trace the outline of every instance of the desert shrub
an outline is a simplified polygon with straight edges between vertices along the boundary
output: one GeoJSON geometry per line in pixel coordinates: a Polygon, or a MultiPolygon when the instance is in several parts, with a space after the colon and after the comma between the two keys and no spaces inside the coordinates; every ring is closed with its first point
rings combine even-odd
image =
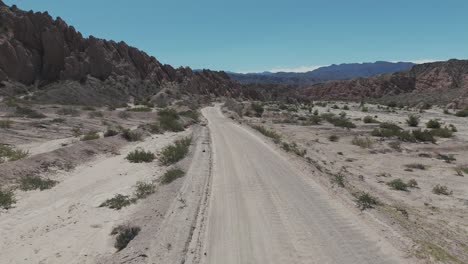
{"type": "Polygon", "coordinates": [[[468,107],[467,109],[461,110],[456,112],[455,115],[455,116],[460,117],[468,117],[468,107]]]}
{"type": "Polygon", "coordinates": [[[142,133],[141,133],[137,131],[132,131],[128,129],[124,129],[122,132],[122,137],[128,141],[131,142],[139,141],[141,140],[143,136],[142,133]]]}
{"type": "Polygon", "coordinates": [[[277,133],[274,131],[264,127],[265,126],[257,125],[252,125],[252,129],[253,128],[258,131],[262,134],[267,137],[272,138],[275,143],[279,143],[281,139],[281,136],[277,133]]]}
{"type": "Polygon", "coordinates": [[[53,123],[63,123],[67,120],[64,118],[55,118],[50,121],[53,123]]]}
{"type": "Polygon", "coordinates": [[[10,209],[12,206],[12,205],[16,203],[16,202],[13,191],[9,190],[1,190],[0,188],[0,208],[6,209],[10,209]]]}
{"type": "Polygon", "coordinates": [[[454,126],[456,125],[450,124],[449,127],[450,128],[452,132],[457,132],[458,131],[456,127],[454,126]]]}
{"type": "Polygon", "coordinates": [[[121,226],[117,228],[114,228],[111,234],[117,234],[116,240],[114,244],[114,247],[119,251],[125,248],[138,234],[141,230],[141,228],[136,226],[121,226]]]}
{"type": "Polygon", "coordinates": [[[349,110],[349,106],[348,105],[344,105],[342,109],[345,110],[349,110]]]}
{"type": "Polygon", "coordinates": [[[0,120],[0,128],[7,129],[7,128],[11,128],[11,127],[13,123],[13,121],[9,120],[0,120]]]}
{"type": "Polygon", "coordinates": [[[430,132],[433,136],[438,137],[444,138],[448,138],[452,137],[454,132],[453,130],[446,127],[442,128],[439,128],[431,130],[430,132]]]}
{"type": "Polygon", "coordinates": [[[398,104],[396,103],[398,102],[392,101],[388,103],[387,106],[392,108],[397,107],[398,104]]]}
{"type": "Polygon", "coordinates": [[[175,168],[168,170],[161,178],[161,183],[164,184],[168,184],[179,178],[183,177],[185,174],[185,172],[180,169],[176,168],[175,168]]]}
{"type": "Polygon", "coordinates": [[[119,210],[123,208],[124,207],[131,205],[135,201],[127,195],[117,194],[112,198],[108,199],[102,203],[99,207],[107,207],[111,209],[119,210]]]}
{"type": "Polygon", "coordinates": [[[24,191],[36,190],[38,189],[42,191],[43,190],[50,189],[55,186],[58,182],[57,181],[46,178],[44,179],[40,177],[36,176],[28,176],[21,178],[19,181],[19,188],[24,191]]]}
{"type": "Polygon", "coordinates": [[[416,142],[416,138],[414,136],[411,131],[406,131],[400,131],[397,135],[398,139],[405,142],[416,142]]]}
{"type": "Polygon", "coordinates": [[[84,111],[96,111],[96,109],[94,107],[90,106],[83,106],[82,109],[84,111]]]}
{"type": "Polygon", "coordinates": [[[362,210],[370,209],[379,204],[378,200],[374,197],[368,193],[363,193],[359,195],[356,202],[357,202],[357,206],[362,210]]]}
{"type": "Polygon", "coordinates": [[[81,138],[81,141],[85,141],[98,139],[100,138],[99,134],[95,131],[91,131],[87,133],[81,138]]]}
{"type": "Polygon", "coordinates": [[[178,120],[180,119],[179,115],[175,110],[171,109],[163,109],[158,112],[159,120],[159,124],[161,128],[165,131],[169,131],[176,132],[184,131],[184,127],[180,123],[178,120]]]}
{"type": "Polygon", "coordinates": [[[281,146],[285,151],[290,152],[290,151],[301,157],[303,157],[306,155],[307,151],[304,149],[300,149],[295,142],[291,143],[283,142],[281,146]]]}
{"type": "Polygon", "coordinates": [[[428,128],[435,129],[439,129],[441,126],[440,122],[436,119],[432,119],[430,120],[426,123],[426,127],[428,128]]]}
{"type": "Polygon", "coordinates": [[[374,142],[374,141],[367,137],[363,138],[364,137],[354,137],[352,141],[352,144],[358,146],[362,148],[371,148],[373,146],[374,142]]]}
{"type": "Polygon", "coordinates": [[[100,118],[104,116],[104,114],[100,111],[93,111],[91,112],[87,115],[91,118],[100,118]]]}
{"type": "Polygon", "coordinates": [[[407,120],[406,121],[407,124],[412,127],[416,127],[418,126],[420,121],[420,117],[415,115],[409,115],[407,120]]]}
{"type": "Polygon", "coordinates": [[[432,191],[434,194],[441,195],[451,195],[452,193],[452,191],[449,191],[447,186],[443,186],[438,184],[437,185],[433,187],[432,191]]]}
{"type": "Polygon", "coordinates": [[[404,166],[410,169],[414,169],[425,170],[427,169],[427,166],[423,164],[415,163],[410,163],[412,164],[407,164],[404,166]]]}
{"type": "Polygon", "coordinates": [[[412,134],[417,141],[424,142],[430,142],[435,143],[436,141],[433,135],[430,130],[424,130],[418,129],[412,131],[412,134]]]}
{"type": "Polygon", "coordinates": [[[408,187],[411,188],[418,188],[418,184],[416,180],[414,179],[410,179],[407,184],[408,187]]]}
{"type": "Polygon", "coordinates": [[[344,175],[339,173],[340,174],[335,174],[332,179],[332,183],[335,184],[336,184],[341,187],[345,187],[345,179],[344,175]]]}
{"type": "Polygon", "coordinates": [[[119,134],[119,132],[113,129],[109,128],[109,130],[108,128],[104,134],[104,137],[110,137],[115,136],[119,134]]]}
{"type": "Polygon", "coordinates": [[[146,131],[148,131],[152,134],[159,134],[163,132],[163,131],[160,126],[159,123],[153,122],[154,123],[149,123],[142,125],[139,126],[139,128],[141,128],[146,131]]]}
{"type": "Polygon", "coordinates": [[[387,144],[393,149],[397,151],[401,151],[402,150],[401,147],[401,142],[397,141],[393,141],[387,144]]]}
{"type": "Polygon", "coordinates": [[[46,117],[47,116],[37,111],[27,107],[23,107],[17,106],[16,108],[15,115],[18,116],[30,118],[37,119],[41,119],[46,117]]]}
{"type": "Polygon", "coordinates": [[[318,116],[319,114],[319,112],[317,108],[316,110],[314,110],[313,114],[314,116],[318,116]]]}
{"type": "Polygon", "coordinates": [[[197,122],[199,121],[200,117],[200,113],[197,111],[192,110],[188,110],[188,111],[181,112],[180,115],[185,116],[192,119],[197,122]]]}
{"type": "Polygon", "coordinates": [[[257,117],[261,117],[264,111],[264,108],[262,104],[253,102],[251,106],[257,117]]]}
{"type": "Polygon", "coordinates": [[[362,108],[361,106],[361,111],[364,112],[368,112],[368,110],[369,112],[368,107],[364,106],[362,108]]]}
{"type": "Polygon", "coordinates": [[[443,113],[447,115],[451,115],[450,111],[448,109],[444,109],[443,112],[443,113]]]}
{"type": "Polygon", "coordinates": [[[379,127],[384,129],[395,130],[393,131],[398,131],[402,130],[402,128],[395,124],[390,122],[382,122],[384,123],[380,123],[379,127]]]}
{"type": "Polygon", "coordinates": [[[318,125],[320,124],[322,120],[320,116],[316,115],[312,115],[314,116],[310,116],[308,120],[306,120],[308,121],[304,123],[307,125],[318,125]]]}
{"type": "Polygon", "coordinates": [[[151,112],[152,110],[152,108],[144,106],[142,107],[140,107],[128,108],[127,111],[134,112],[151,112]]]}
{"type": "Polygon", "coordinates": [[[335,135],[331,135],[328,137],[329,141],[334,142],[340,141],[339,140],[339,136],[335,135]]]}
{"type": "Polygon", "coordinates": [[[149,183],[140,181],[136,183],[134,195],[136,198],[137,199],[143,199],[147,197],[155,192],[155,187],[156,187],[153,183],[149,183]]]}
{"type": "Polygon", "coordinates": [[[449,155],[442,154],[438,154],[437,159],[443,160],[448,163],[451,163],[452,161],[456,161],[456,160],[453,154],[447,154],[449,155]]]}
{"type": "Polygon", "coordinates": [[[332,122],[331,122],[334,126],[341,127],[349,129],[352,128],[356,128],[356,125],[350,120],[344,117],[341,117],[336,119],[332,122]]]}
{"type": "Polygon", "coordinates": [[[401,132],[397,131],[388,129],[379,128],[376,128],[371,131],[371,135],[377,137],[392,137],[396,136],[401,132]]]}
{"type": "Polygon", "coordinates": [[[177,162],[184,158],[188,153],[190,144],[191,144],[191,138],[187,137],[187,138],[180,139],[175,141],[174,144],[168,146],[164,148],[161,152],[160,158],[159,159],[163,165],[169,165],[177,162]]]}
{"type": "Polygon", "coordinates": [[[366,123],[378,123],[378,122],[374,117],[370,116],[366,116],[363,118],[363,122],[366,123]]]}
{"type": "Polygon", "coordinates": [[[68,107],[69,108],[62,108],[56,111],[56,114],[64,116],[78,116],[80,115],[80,111],[76,109],[68,107]]]}
{"type": "Polygon", "coordinates": [[[151,162],[155,159],[155,155],[151,152],[149,151],[145,151],[142,149],[137,149],[127,154],[126,159],[132,163],[146,163],[151,162]]]}
{"type": "Polygon", "coordinates": [[[1,145],[0,143],[0,163],[7,161],[14,161],[22,159],[28,156],[29,154],[29,152],[18,149],[15,148],[7,145],[1,145]]]}
{"type": "Polygon", "coordinates": [[[131,114],[125,111],[121,111],[118,113],[118,117],[122,119],[126,119],[131,118],[131,114]]]}
{"type": "Polygon", "coordinates": [[[408,187],[408,185],[400,179],[396,179],[387,183],[387,185],[391,187],[392,189],[397,190],[403,191],[407,191],[408,187]]]}

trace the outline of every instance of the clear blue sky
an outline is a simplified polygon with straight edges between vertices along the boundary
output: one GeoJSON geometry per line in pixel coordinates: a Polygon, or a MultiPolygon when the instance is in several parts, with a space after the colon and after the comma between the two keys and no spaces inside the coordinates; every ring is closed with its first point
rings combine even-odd
{"type": "Polygon", "coordinates": [[[452,58],[468,58],[468,0],[460,0],[303,0],[299,1],[253,0],[237,0],[233,1],[213,0],[145,0],[133,1],[111,0],[84,0],[76,1],[54,0],[4,0],[8,5],[15,4],[22,9],[48,12],[54,17],[59,16],[86,36],[91,35],[105,39],[122,40],[154,56],[163,63],[219,70],[244,71],[260,71],[276,69],[293,69],[303,66],[309,67],[339,63],[374,61],[378,60],[399,61],[441,60],[452,58]]]}

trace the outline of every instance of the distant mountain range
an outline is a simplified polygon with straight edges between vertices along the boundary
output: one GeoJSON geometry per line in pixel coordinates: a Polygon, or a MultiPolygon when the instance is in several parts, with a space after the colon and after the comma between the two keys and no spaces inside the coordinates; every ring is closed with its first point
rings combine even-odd
{"type": "Polygon", "coordinates": [[[397,63],[381,61],[378,61],[373,63],[355,63],[334,65],[319,68],[315,70],[303,73],[291,72],[280,72],[274,73],[268,72],[243,74],[239,73],[228,72],[228,75],[233,79],[244,84],[249,84],[253,83],[258,84],[280,84],[304,86],[333,80],[346,80],[361,77],[369,77],[377,75],[392,73],[411,69],[416,64],[409,62],[397,62],[397,63]]]}

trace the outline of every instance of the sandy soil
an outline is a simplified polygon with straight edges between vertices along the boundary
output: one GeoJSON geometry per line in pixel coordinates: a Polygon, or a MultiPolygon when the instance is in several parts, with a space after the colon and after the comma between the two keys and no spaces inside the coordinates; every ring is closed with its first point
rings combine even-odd
{"type": "Polygon", "coordinates": [[[264,142],[263,138],[245,128],[236,124],[222,115],[219,108],[207,108],[202,111],[208,119],[213,141],[214,154],[212,190],[208,212],[208,219],[201,263],[407,263],[401,253],[390,245],[387,241],[365,225],[354,213],[331,196],[314,180],[314,176],[295,168],[288,158],[264,142]]]}
{"type": "Polygon", "coordinates": [[[325,121],[320,125],[302,126],[298,124],[297,117],[312,115],[306,109],[288,113],[287,111],[273,112],[267,111],[262,119],[247,117],[248,122],[259,124],[274,130],[282,135],[284,141],[297,143],[300,148],[308,150],[305,156],[313,166],[323,172],[316,175],[324,175],[318,181],[352,204],[353,194],[364,191],[369,192],[384,204],[371,212],[376,218],[392,228],[386,231],[390,234],[399,238],[403,242],[397,244],[410,255],[418,258],[425,263],[468,263],[468,224],[468,175],[459,176],[455,171],[455,167],[468,165],[468,126],[467,119],[441,113],[442,109],[434,108],[420,113],[415,109],[391,111],[368,104],[369,112],[362,112],[358,104],[348,103],[349,110],[342,110],[345,103],[336,102],[340,109],[330,108],[336,103],[331,103],[326,107],[313,107],[321,113],[330,112],[337,114],[344,111],[358,127],[350,130],[335,127],[325,121]],[[444,139],[438,138],[436,144],[428,143],[401,143],[401,151],[394,150],[388,145],[396,139],[383,139],[370,136],[370,131],[380,124],[365,124],[359,119],[369,115],[382,122],[393,122],[405,129],[412,129],[405,124],[408,114],[416,114],[421,116],[420,128],[425,128],[425,123],[430,119],[438,118],[444,125],[453,124],[458,130],[453,138],[444,139]],[[386,183],[397,178],[407,181],[414,178],[419,186],[406,192],[391,189],[386,183]],[[355,136],[371,138],[374,142],[372,148],[366,149],[354,145],[350,142],[355,136]],[[449,196],[433,194],[432,188],[437,184],[447,186],[453,193],[449,196]],[[344,175],[346,188],[341,188],[331,182],[336,174],[344,175]],[[437,158],[439,154],[453,154],[457,161],[447,163],[437,158]],[[427,169],[407,169],[406,164],[424,164],[427,169]],[[331,135],[336,135],[340,138],[337,142],[332,142],[327,138],[331,135]],[[288,119],[288,124],[282,121],[288,119]]]}

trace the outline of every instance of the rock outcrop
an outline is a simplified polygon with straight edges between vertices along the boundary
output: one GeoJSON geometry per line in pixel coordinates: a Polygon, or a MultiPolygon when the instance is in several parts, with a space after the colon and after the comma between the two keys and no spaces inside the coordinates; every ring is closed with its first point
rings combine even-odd
{"type": "MultiPolygon", "coordinates": [[[[123,42],[108,41],[94,37],[85,38],[73,27],[68,25],[60,18],[54,19],[46,12],[22,11],[15,6],[9,7],[0,1],[0,83],[4,83],[0,89],[0,95],[7,95],[15,92],[10,89],[14,83],[24,86],[34,88],[40,91],[35,96],[37,100],[54,101],[62,103],[90,103],[94,104],[107,103],[112,100],[126,101],[130,95],[138,99],[156,94],[168,84],[179,89],[183,93],[219,96],[244,96],[244,88],[237,83],[231,81],[225,73],[205,70],[195,72],[188,68],[181,68],[175,69],[169,65],[163,65],[153,57],[123,42]],[[116,87],[113,91],[109,91],[110,86],[116,87]]],[[[250,95],[256,96],[250,91],[250,95]]]]}

